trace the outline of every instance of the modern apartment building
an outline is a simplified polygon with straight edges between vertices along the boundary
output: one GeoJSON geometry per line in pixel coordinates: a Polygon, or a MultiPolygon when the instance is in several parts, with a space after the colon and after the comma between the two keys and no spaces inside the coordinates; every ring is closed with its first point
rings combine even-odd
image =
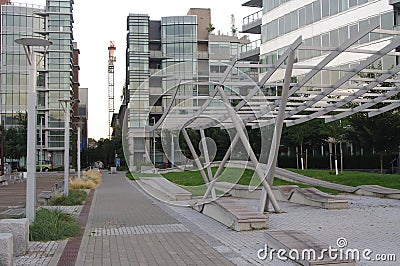
{"type": "Polygon", "coordinates": [[[72,30],[73,18],[73,0],[48,0],[45,6],[39,6],[6,2],[1,7],[1,99],[1,119],[5,121],[6,128],[19,125],[18,116],[26,113],[27,105],[28,75],[28,63],[23,48],[15,43],[16,39],[27,37],[38,37],[50,40],[53,44],[46,50],[37,47],[38,62],[37,71],[37,122],[42,124],[42,139],[38,136],[37,149],[41,148],[42,153],[37,152],[37,160],[51,160],[55,166],[61,166],[63,162],[64,140],[64,109],[58,100],[68,100],[73,98],[73,86],[80,87],[77,79],[73,80],[73,67],[77,75],[79,68],[73,61],[73,34],[72,30]],[[41,153],[42,159],[38,157],[41,153]]]}
{"type": "MultiPolygon", "coordinates": [[[[261,43],[248,50],[255,54],[259,53],[261,63],[270,64],[275,63],[280,55],[284,52],[285,48],[301,35],[306,46],[337,47],[353,36],[360,30],[364,29],[370,24],[379,23],[379,29],[390,30],[397,29],[398,21],[399,1],[359,0],[345,0],[341,1],[333,0],[250,0],[242,5],[246,6],[259,7],[260,11],[250,15],[244,19],[243,32],[261,34],[261,43]]],[[[357,48],[369,49],[369,47],[376,49],[385,45],[391,36],[386,34],[378,33],[370,33],[356,44],[357,48]]],[[[306,63],[319,58],[325,51],[299,50],[296,55],[296,61],[306,63]]],[[[313,77],[313,84],[328,84],[338,79],[340,72],[332,74],[313,77]]],[[[383,66],[387,68],[395,64],[394,57],[386,56],[375,63],[375,67],[383,66]]],[[[338,60],[337,65],[348,66],[362,58],[354,55],[347,57],[343,60],[338,60]]]]}
{"type": "MultiPolygon", "coordinates": [[[[144,14],[129,14],[127,21],[127,46],[126,57],[127,63],[125,99],[124,103],[127,107],[127,121],[129,148],[133,153],[128,155],[130,159],[130,165],[148,161],[150,156],[154,161],[153,149],[149,149],[151,145],[151,135],[144,132],[144,127],[154,124],[161,117],[169,103],[170,95],[169,91],[178,78],[181,82],[188,81],[214,81],[219,79],[226,68],[231,59],[238,56],[241,46],[249,42],[248,38],[224,35],[214,35],[211,20],[211,9],[191,8],[186,16],[178,16],[162,17],[160,21],[151,20],[149,16],[144,14]],[[160,71],[162,69],[166,69],[163,73],[149,79],[150,76],[160,71]]],[[[193,105],[202,104],[185,101],[185,97],[200,96],[209,96],[210,86],[206,85],[185,85],[180,87],[179,93],[180,99],[178,104],[193,105]]],[[[169,162],[161,153],[156,151],[156,163],[169,162]]]]}

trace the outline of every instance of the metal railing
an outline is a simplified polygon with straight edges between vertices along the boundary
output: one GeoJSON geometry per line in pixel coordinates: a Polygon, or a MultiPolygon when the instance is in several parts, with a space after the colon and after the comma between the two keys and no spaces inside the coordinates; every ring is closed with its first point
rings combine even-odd
{"type": "Polygon", "coordinates": [[[256,40],[251,42],[247,44],[242,45],[241,48],[241,53],[243,53],[254,50],[260,47],[261,45],[261,40],[259,39],[260,40],[256,40]]]}
{"type": "Polygon", "coordinates": [[[250,24],[256,21],[256,20],[260,20],[262,17],[262,10],[261,10],[259,11],[258,11],[243,18],[243,26],[249,25],[250,24]]]}

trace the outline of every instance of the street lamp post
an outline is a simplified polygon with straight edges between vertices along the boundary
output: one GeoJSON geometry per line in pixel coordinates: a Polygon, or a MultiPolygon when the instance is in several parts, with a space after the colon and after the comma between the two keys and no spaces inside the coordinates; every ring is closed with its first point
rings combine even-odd
{"type": "Polygon", "coordinates": [[[70,118],[71,114],[70,113],[71,103],[72,103],[80,100],[63,99],[58,101],[61,103],[65,103],[65,108],[63,105],[64,111],[64,163],[64,195],[68,197],[69,189],[69,166],[70,162],[69,158],[70,140],[70,118]]]}
{"type": "MultiPolygon", "coordinates": [[[[153,130],[152,133],[153,137],[152,135],[153,139],[153,162],[155,168],[156,162],[156,155],[155,148],[156,144],[155,135],[155,130],[153,130]]],[[[155,122],[155,117],[152,117],[153,121],[153,126],[155,125],[156,121],[155,122]]]]}
{"type": "MultiPolygon", "coordinates": [[[[77,144],[76,142],[77,148],[77,176],[80,180],[81,176],[81,140],[81,125],[84,123],[81,121],[75,123],[77,128],[77,144]]],[[[79,116],[75,116],[75,118],[77,118],[80,120],[81,117],[79,116]]]]}
{"type": "Polygon", "coordinates": [[[42,158],[43,154],[41,153],[43,153],[42,149],[43,151],[43,137],[42,137],[43,118],[45,117],[41,116],[40,119],[40,151],[39,158],[40,168],[40,172],[42,172],[42,158]]]}
{"type": "Polygon", "coordinates": [[[50,41],[38,38],[22,38],[14,41],[18,44],[23,45],[24,50],[27,57],[30,68],[29,69],[30,83],[29,81],[27,110],[28,114],[27,129],[27,161],[26,165],[27,171],[26,200],[26,217],[31,221],[35,220],[36,202],[36,137],[36,125],[37,121],[36,114],[36,104],[37,100],[36,89],[36,55],[32,47],[47,47],[52,44],[50,41]]]}

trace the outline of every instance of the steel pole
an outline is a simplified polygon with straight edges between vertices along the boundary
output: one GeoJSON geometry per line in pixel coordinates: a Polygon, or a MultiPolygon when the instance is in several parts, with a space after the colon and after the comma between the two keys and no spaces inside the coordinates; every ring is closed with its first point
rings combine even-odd
{"type": "Polygon", "coordinates": [[[42,130],[43,117],[41,117],[40,122],[40,151],[39,158],[40,168],[40,172],[42,172],[42,158],[43,154],[41,153],[43,153],[42,149],[43,145],[42,130]]]}
{"type": "Polygon", "coordinates": [[[27,161],[26,166],[27,170],[26,201],[26,216],[31,222],[35,220],[36,202],[36,136],[37,132],[36,131],[37,120],[36,113],[36,104],[37,100],[36,87],[36,57],[32,47],[27,47],[29,53],[30,59],[30,63],[29,74],[30,80],[29,84],[27,109],[28,113],[27,130],[27,161]]]}
{"type": "Polygon", "coordinates": [[[70,114],[70,105],[69,101],[64,101],[65,105],[64,114],[64,122],[65,120],[64,129],[64,195],[68,197],[69,183],[69,134],[70,114]]]}
{"type": "MultiPolygon", "coordinates": [[[[203,148],[204,156],[205,160],[205,164],[207,168],[208,180],[211,181],[213,180],[212,170],[211,168],[209,154],[207,145],[206,140],[204,129],[200,129],[201,141],[203,148]]],[[[211,192],[213,200],[214,199],[216,198],[216,193],[214,188],[212,186],[211,192]]]]}
{"type": "MultiPolygon", "coordinates": [[[[152,133],[153,137],[152,135],[153,139],[153,163],[155,167],[156,164],[156,157],[155,148],[156,144],[155,135],[155,130],[153,130],[152,133]]],[[[153,117],[153,127],[155,124],[155,117],[153,117]]]]}
{"type": "Polygon", "coordinates": [[[227,111],[234,125],[238,135],[244,146],[251,160],[255,166],[255,171],[259,177],[267,193],[270,197],[270,200],[274,208],[275,212],[280,213],[281,210],[269,184],[265,179],[263,171],[252,149],[248,139],[243,128],[244,126],[239,119],[240,119],[231,106],[229,101],[222,87],[217,85],[217,89],[222,99],[226,106],[227,111]]]}
{"type": "Polygon", "coordinates": [[[77,175],[80,180],[81,176],[81,153],[80,149],[81,141],[81,129],[79,125],[77,127],[77,175]]]}
{"type": "Polygon", "coordinates": [[[5,167],[4,158],[4,153],[5,139],[5,135],[4,120],[2,120],[1,123],[2,134],[1,139],[1,174],[3,177],[4,173],[4,165],[5,167]]]}

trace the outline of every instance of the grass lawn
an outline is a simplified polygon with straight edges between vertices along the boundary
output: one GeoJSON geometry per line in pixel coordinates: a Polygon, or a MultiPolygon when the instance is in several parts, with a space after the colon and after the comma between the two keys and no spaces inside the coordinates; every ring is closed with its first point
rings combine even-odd
{"type": "MultiPolygon", "coordinates": [[[[361,185],[378,185],[390,188],[400,189],[400,174],[385,174],[385,175],[373,173],[348,171],[340,174],[337,176],[333,174],[328,170],[322,170],[310,169],[306,170],[294,169],[288,169],[288,170],[307,176],[326,181],[355,187],[361,185]]],[[[205,191],[204,181],[199,171],[186,171],[184,172],[172,172],[164,174],[163,177],[174,183],[185,187],[195,195],[202,195],[205,191]]],[[[259,180],[253,170],[233,168],[225,168],[218,181],[222,181],[246,185],[250,185],[254,186],[259,185],[259,180]]],[[[275,178],[274,181],[274,186],[285,185],[297,185],[300,187],[311,187],[310,185],[306,185],[289,182],[275,178]]],[[[127,173],[128,178],[134,179],[141,176],[146,177],[160,177],[153,174],[133,174],[127,173]]],[[[319,187],[315,187],[324,192],[335,194],[341,193],[340,191],[319,187]]],[[[212,170],[214,175],[217,169],[215,166],[212,170]]]]}
{"type": "Polygon", "coordinates": [[[341,184],[355,187],[361,185],[378,185],[390,188],[400,189],[400,174],[382,174],[363,172],[348,171],[344,171],[344,173],[339,173],[339,175],[332,174],[329,170],[325,170],[309,169],[305,170],[295,169],[288,169],[288,170],[304,175],[329,182],[341,184]]]}
{"type": "MultiPolygon", "coordinates": [[[[218,180],[222,182],[222,181],[244,185],[248,185],[257,186],[260,184],[259,178],[256,176],[254,171],[246,169],[246,170],[235,168],[225,168],[222,174],[218,180]]],[[[167,179],[179,185],[190,186],[198,186],[204,184],[203,179],[199,171],[188,171],[184,172],[173,172],[162,175],[167,179]]],[[[308,185],[298,184],[275,178],[273,186],[292,185],[297,185],[300,187],[312,187],[308,185]]],[[[315,187],[326,193],[337,194],[341,192],[336,190],[320,187],[315,187]]],[[[211,169],[214,175],[217,169],[216,167],[211,169]]]]}

